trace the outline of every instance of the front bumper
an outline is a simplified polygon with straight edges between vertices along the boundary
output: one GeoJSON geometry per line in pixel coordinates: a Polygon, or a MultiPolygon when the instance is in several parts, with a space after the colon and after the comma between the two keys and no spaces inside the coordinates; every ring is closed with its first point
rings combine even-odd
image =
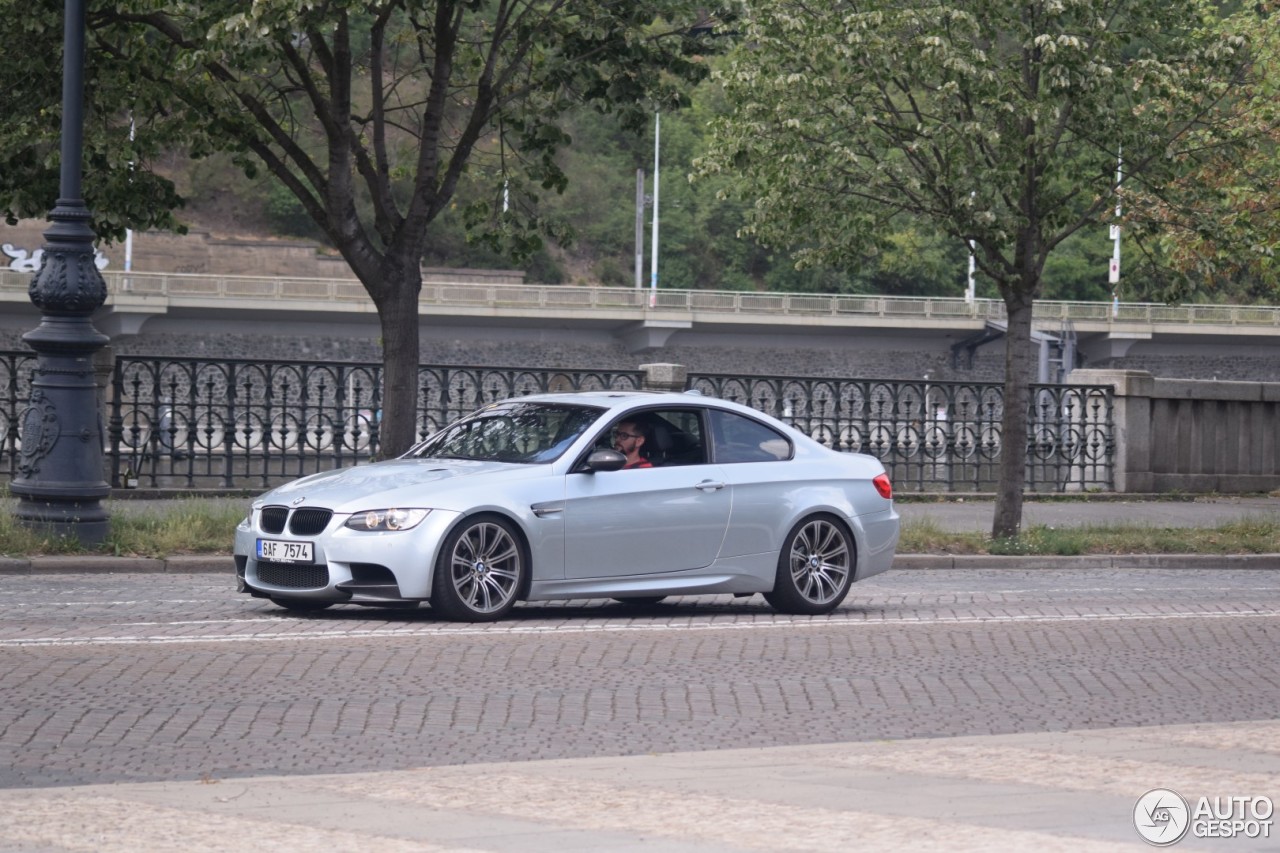
{"type": "Polygon", "coordinates": [[[422,522],[410,530],[372,533],[353,530],[344,526],[349,514],[335,513],[322,531],[313,536],[297,536],[288,532],[264,534],[260,525],[261,512],[256,512],[237,527],[234,548],[238,591],[263,597],[332,602],[369,603],[424,600],[430,597],[433,571],[441,543],[461,513],[434,509],[422,522]],[[313,557],[312,563],[269,563],[257,559],[257,542],[259,538],[312,543],[313,557]]]}

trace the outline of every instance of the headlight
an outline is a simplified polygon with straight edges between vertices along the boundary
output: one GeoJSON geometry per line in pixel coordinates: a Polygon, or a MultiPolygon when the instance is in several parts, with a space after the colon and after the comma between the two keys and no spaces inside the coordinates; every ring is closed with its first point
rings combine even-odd
{"type": "Polygon", "coordinates": [[[345,526],[351,529],[369,532],[387,532],[411,529],[422,521],[429,513],[430,509],[407,509],[389,508],[356,512],[346,521],[345,526]]]}

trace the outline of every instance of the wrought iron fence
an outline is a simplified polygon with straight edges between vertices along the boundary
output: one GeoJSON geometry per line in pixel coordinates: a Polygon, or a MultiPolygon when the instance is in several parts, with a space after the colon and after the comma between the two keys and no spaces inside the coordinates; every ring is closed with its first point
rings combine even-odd
{"type": "MultiPolygon", "coordinates": [[[[264,488],[302,475],[367,461],[377,453],[381,409],[381,364],[117,356],[109,390],[105,477],[118,488],[130,470],[144,487],[195,488],[264,488]]],[[[1001,387],[997,384],[716,375],[691,375],[690,388],[747,404],[782,419],[837,450],[869,453],[883,460],[899,491],[990,491],[995,485],[1003,446],[1000,425],[1003,409],[1001,387]]],[[[1035,385],[1029,413],[1027,489],[1042,492],[1113,488],[1114,433],[1112,391],[1108,387],[1035,385]]],[[[527,369],[420,365],[418,431],[421,437],[489,401],[536,392],[642,388],[641,371],[527,369]]],[[[14,475],[19,447],[19,416],[29,397],[36,356],[22,351],[0,353],[0,475],[14,475]]]]}
{"type": "MultiPolygon", "coordinates": [[[[142,486],[199,487],[265,487],[291,478],[369,460],[377,454],[381,408],[381,364],[196,359],[121,356],[116,358],[109,411],[107,454],[111,484],[118,486],[124,473],[132,468],[142,486]]],[[[489,401],[540,392],[640,388],[642,375],[639,371],[607,371],[419,366],[418,434],[421,438],[489,401]]]]}
{"type": "Polygon", "coordinates": [[[30,401],[32,376],[38,362],[34,352],[0,352],[0,467],[5,475],[12,476],[17,469],[20,446],[20,414],[30,401]]]}
{"type": "MultiPolygon", "coordinates": [[[[781,377],[748,377],[691,374],[689,387],[714,396],[743,403],[783,420],[836,450],[867,453],[882,459],[898,491],[991,491],[996,484],[1002,448],[1001,423],[1003,412],[1002,386],[989,383],[927,382],[781,377]]],[[[1029,409],[1026,488],[1032,492],[1113,489],[1114,428],[1112,388],[1091,386],[1033,385],[1029,409]]]]}

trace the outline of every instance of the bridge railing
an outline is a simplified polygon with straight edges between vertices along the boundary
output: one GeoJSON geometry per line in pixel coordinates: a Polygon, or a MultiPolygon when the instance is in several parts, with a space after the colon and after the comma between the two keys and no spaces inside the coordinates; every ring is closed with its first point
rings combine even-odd
{"type": "MultiPolygon", "coordinates": [[[[647,311],[743,315],[775,315],[795,317],[838,316],[950,320],[1004,320],[1006,311],[1001,300],[863,295],[835,295],[698,290],[659,290],[653,295],[646,289],[524,284],[483,284],[427,280],[419,297],[420,306],[472,307],[537,311],[592,310],[634,311],[640,320],[647,311]]],[[[319,279],[104,271],[110,300],[120,296],[220,299],[274,303],[316,301],[349,304],[367,303],[369,298],[362,285],[354,279],[319,279]]],[[[1168,305],[1153,303],[1112,303],[1038,300],[1033,312],[1038,323],[1072,322],[1246,326],[1280,327],[1280,307],[1239,305],[1168,305]]],[[[0,269],[0,300],[24,301],[32,274],[0,269]]]]}
{"type": "MultiPolygon", "coordinates": [[[[266,488],[306,474],[367,462],[377,454],[381,406],[381,364],[116,356],[107,392],[106,480],[115,487],[123,487],[126,470],[135,473],[141,486],[167,488],[266,488]]],[[[690,388],[747,404],[780,418],[836,450],[874,454],[884,462],[900,491],[991,491],[1004,447],[1001,436],[1002,392],[994,383],[691,375],[690,388]]],[[[1113,489],[1114,434],[1110,387],[1033,386],[1026,487],[1033,492],[1113,489]]],[[[418,435],[424,437],[457,417],[493,400],[539,392],[642,388],[645,374],[638,370],[565,370],[421,365],[419,371],[418,435]]],[[[0,352],[0,475],[13,477],[21,450],[20,420],[30,397],[35,356],[26,352],[0,352]]]]}

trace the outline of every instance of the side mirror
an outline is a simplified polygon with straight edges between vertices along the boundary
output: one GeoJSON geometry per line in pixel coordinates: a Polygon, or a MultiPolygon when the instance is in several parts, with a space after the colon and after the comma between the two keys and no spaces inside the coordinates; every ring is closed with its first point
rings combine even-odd
{"type": "Polygon", "coordinates": [[[592,452],[585,461],[585,468],[588,472],[607,471],[616,471],[622,469],[626,464],[626,457],[618,451],[610,449],[600,449],[592,452]]]}

